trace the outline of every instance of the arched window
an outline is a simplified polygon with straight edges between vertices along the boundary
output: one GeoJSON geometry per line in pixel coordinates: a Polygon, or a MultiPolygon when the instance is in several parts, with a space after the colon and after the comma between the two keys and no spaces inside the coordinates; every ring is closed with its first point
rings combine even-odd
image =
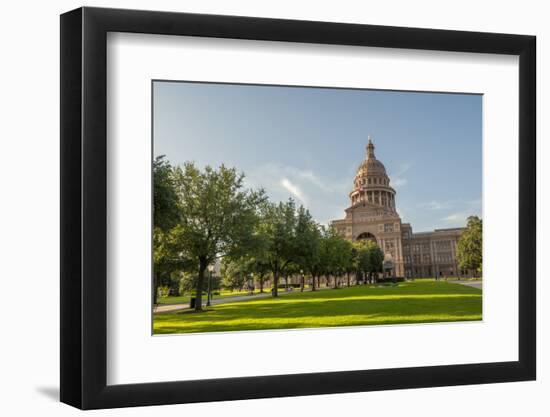
{"type": "Polygon", "coordinates": [[[364,232],[357,236],[356,240],[359,241],[368,241],[370,240],[375,242],[376,244],[377,242],[376,237],[372,234],[368,232],[364,232]]]}

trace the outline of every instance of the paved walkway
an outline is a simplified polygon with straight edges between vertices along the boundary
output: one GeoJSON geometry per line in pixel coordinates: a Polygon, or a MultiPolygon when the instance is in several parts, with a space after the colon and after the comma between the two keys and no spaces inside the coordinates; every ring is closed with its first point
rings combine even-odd
{"type": "Polygon", "coordinates": [[[482,290],[482,281],[466,281],[458,280],[455,280],[451,281],[446,281],[449,282],[469,286],[482,290]]]}
{"type": "MultiPolygon", "coordinates": [[[[215,298],[210,301],[212,305],[224,304],[225,303],[242,301],[262,298],[271,297],[271,292],[270,291],[263,293],[259,293],[252,295],[245,295],[230,297],[219,298],[217,299],[215,298]]],[[[189,308],[189,302],[185,303],[165,305],[157,305],[154,309],[154,313],[163,313],[176,311],[189,308]]],[[[207,296],[203,295],[203,305],[205,305],[207,296]]],[[[279,291],[282,293],[285,291],[279,291]]]]}
{"type": "MultiPolygon", "coordinates": [[[[216,305],[234,302],[265,298],[272,296],[271,291],[268,291],[264,293],[259,293],[252,295],[244,295],[231,297],[227,297],[215,299],[210,300],[212,305],[216,305]]],[[[160,304],[153,308],[153,313],[164,313],[177,311],[187,309],[189,308],[189,302],[178,304],[170,304],[164,305],[160,304]]],[[[295,293],[300,291],[299,289],[295,289],[292,291],[286,291],[280,288],[279,293],[281,295],[295,293]]],[[[333,289],[332,287],[321,287],[316,290],[324,290],[333,289]]],[[[207,296],[203,295],[203,305],[205,305],[207,296]]],[[[305,292],[311,291],[311,289],[306,289],[305,292]]]]}

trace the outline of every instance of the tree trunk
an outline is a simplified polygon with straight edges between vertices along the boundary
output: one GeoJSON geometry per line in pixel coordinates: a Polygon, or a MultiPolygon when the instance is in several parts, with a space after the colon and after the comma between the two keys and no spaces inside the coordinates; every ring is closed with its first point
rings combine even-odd
{"type": "Polygon", "coordinates": [[[350,287],[351,280],[350,279],[350,272],[347,272],[347,286],[350,287]]]}
{"type": "Polygon", "coordinates": [[[199,273],[197,282],[196,297],[195,307],[195,311],[202,311],[202,294],[204,279],[204,273],[207,267],[206,261],[200,260],[199,265],[199,273]]]}
{"type": "Polygon", "coordinates": [[[274,272],[273,281],[273,287],[272,296],[274,297],[278,297],[278,290],[279,272],[277,268],[274,272]]]}
{"type": "Polygon", "coordinates": [[[305,278],[303,274],[301,276],[301,287],[300,291],[302,292],[304,291],[305,283],[305,278]]]}
{"type": "Polygon", "coordinates": [[[316,278],[315,274],[312,274],[312,286],[311,291],[316,291],[316,278]]]}
{"type": "Polygon", "coordinates": [[[263,287],[264,283],[263,276],[260,276],[259,282],[260,286],[260,293],[263,293],[264,292],[263,287]]]}
{"type": "Polygon", "coordinates": [[[153,305],[157,305],[158,299],[158,290],[160,282],[160,274],[159,272],[155,272],[154,274],[153,297],[153,305]]]}

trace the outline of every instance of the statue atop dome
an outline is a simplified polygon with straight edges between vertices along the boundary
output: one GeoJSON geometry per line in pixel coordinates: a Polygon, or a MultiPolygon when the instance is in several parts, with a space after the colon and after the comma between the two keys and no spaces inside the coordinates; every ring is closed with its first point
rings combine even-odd
{"type": "Polygon", "coordinates": [[[368,138],[368,144],[366,148],[367,152],[367,159],[376,159],[375,155],[374,154],[374,145],[373,145],[371,136],[369,133],[368,138]]]}

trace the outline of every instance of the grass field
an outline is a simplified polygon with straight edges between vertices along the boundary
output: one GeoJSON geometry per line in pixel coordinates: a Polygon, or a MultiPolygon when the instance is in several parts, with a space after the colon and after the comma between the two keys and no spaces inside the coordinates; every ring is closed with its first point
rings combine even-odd
{"type": "Polygon", "coordinates": [[[278,298],[255,299],[212,306],[206,311],[197,313],[191,310],[185,310],[169,313],[155,314],[154,319],[154,334],[161,334],[276,329],[309,328],[341,326],[419,323],[482,320],[482,294],[481,290],[463,285],[431,280],[417,280],[401,283],[397,286],[355,286],[341,289],[302,293],[298,292],[283,294],[278,298]]]}

